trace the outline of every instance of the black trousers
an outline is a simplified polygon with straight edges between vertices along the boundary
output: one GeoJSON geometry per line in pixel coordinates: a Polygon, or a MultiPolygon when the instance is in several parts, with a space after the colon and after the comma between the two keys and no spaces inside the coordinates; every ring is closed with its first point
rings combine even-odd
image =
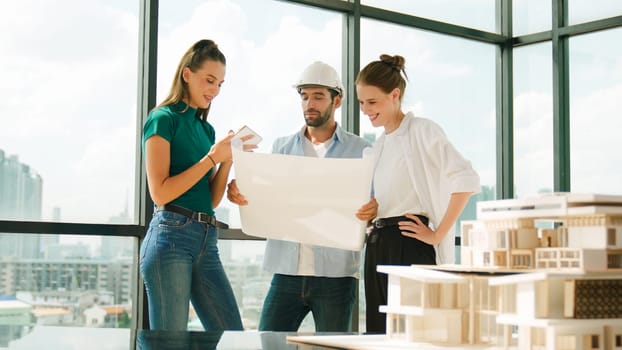
{"type": "Polygon", "coordinates": [[[414,264],[427,265],[436,265],[436,256],[434,247],[417,239],[408,237],[402,235],[397,224],[377,229],[374,229],[367,239],[364,266],[364,274],[366,309],[366,332],[372,334],[386,334],[386,314],[379,312],[379,306],[387,304],[387,294],[388,276],[383,273],[376,272],[376,265],[410,265],[414,264]]]}

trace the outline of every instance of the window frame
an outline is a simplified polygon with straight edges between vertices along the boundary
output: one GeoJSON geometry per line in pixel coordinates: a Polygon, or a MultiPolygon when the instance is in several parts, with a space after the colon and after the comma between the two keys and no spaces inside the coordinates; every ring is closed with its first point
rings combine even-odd
{"type": "MultiPolygon", "coordinates": [[[[512,48],[543,42],[552,42],[554,125],[553,129],[554,191],[570,191],[569,84],[568,42],[570,37],[615,28],[622,27],[622,16],[616,16],[579,24],[568,25],[568,6],[565,0],[551,0],[552,12],[552,30],[517,36],[512,36],[512,0],[496,0],[496,21],[500,29],[499,34],[377,8],[361,5],[359,0],[274,0],[309,6],[341,13],[344,17],[342,70],[344,83],[352,85],[360,66],[360,18],[367,18],[485,43],[496,46],[496,135],[496,195],[497,199],[513,198],[513,123],[512,48]]],[[[0,233],[37,234],[60,234],[112,236],[136,238],[140,247],[149,220],[153,212],[153,203],[148,194],[140,137],[136,137],[136,192],[135,197],[138,201],[138,223],[129,225],[70,223],[0,220],[0,233]]],[[[148,111],[156,105],[156,88],[158,32],[158,0],[138,0],[140,4],[139,21],[138,84],[137,133],[141,130],[148,111]]],[[[143,284],[138,273],[138,280],[133,284],[136,292],[134,296],[131,330],[147,328],[148,318],[143,284]]],[[[357,134],[360,130],[359,120],[360,114],[353,89],[347,89],[346,105],[342,110],[342,124],[348,130],[357,134]]],[[[222,229],[220,239],[247,240],[259,239],[244,234],[239,228],[222,229]]],[[[358,330],[358,310],[354,311],[354,328],[358,330]]],[[[138,270],[138,255],[133,259],[138,270]]]]}

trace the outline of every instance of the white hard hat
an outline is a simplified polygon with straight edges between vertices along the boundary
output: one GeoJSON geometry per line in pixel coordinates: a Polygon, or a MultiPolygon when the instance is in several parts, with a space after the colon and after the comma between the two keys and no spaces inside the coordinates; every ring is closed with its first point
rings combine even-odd
{"type": "Polygon", "coordinates": [[[298,90],[303,87],[308,86],[322,86],[336,91],[341,95],[343,95],[343,85],[335,69],[329,65],[320,61],[316,61],[307,67],[303,72],[300,78],[294,86],[298,90]]]}

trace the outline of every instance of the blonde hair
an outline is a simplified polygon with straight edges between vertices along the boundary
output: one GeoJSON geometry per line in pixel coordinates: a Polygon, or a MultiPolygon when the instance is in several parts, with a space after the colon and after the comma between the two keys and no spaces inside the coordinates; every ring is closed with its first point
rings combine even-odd
{"type": "Polygon", "coordinates": [[[408,78],[405,71],[405,59],[399,55],[392,56],[385,54],[380,55],[380,60],[370,62],[358,73],[355,84],[360,84],[373,86],[377,87],[387,94],[394,90],[396,88],[400,88],[400,101],[402,100],[406,86],[406,81],[408,78]]]}
{"type": "MultiPolygon", "coordinates": [[[[177,67],[168,96],[159,104],[156,108],[175,104],[185,99],[189,99],[189,94],[188,85],[183,78],[183,70],[187,67],[193,72],[199,69],[206,60],[220,62],[226,66],[226,59],[224,55],[219,49],[217,45],[214,41],[207,39],[203,39],[198,41],[188,49],[182,57],[177,67]]],[[[198,108],[197,114],[202,120],[206,120],[209,111],[209,107],[205,109],[198,108]]]]}

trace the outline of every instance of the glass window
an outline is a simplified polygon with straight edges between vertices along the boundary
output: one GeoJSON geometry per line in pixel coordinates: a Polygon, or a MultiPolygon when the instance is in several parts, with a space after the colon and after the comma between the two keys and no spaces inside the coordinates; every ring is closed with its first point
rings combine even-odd
{"type": "Polygon", "coordinates": [[[135,185],[138,30],[138,1],[67,1],[61,5],[34,1],[2,2],[0,6],[0,86],[0,124],[0,220],[20,220],[106,223],[110,222],[135,223],[135,185]]]}
{"type": "Polygon", "coordinates": [[[513,18],[513,36],[516,36],[551,30],[552,16],[552,9],[550,1],[530,0],[525,0],[521,1],[512,1],[513,8],[512,12],[513,18]]]}
{"type": "Polygon", "coordinates": [[[514,166],[514,192],[516,197],[543,192],[549,192],[553,190],[553,125],[551,43],[548,42],[515,48],[513,52],[514,56],[514,166]]]}
{"type": "Polygon", "coordinates": [[[571,25],[586,22],[622,15],[622,2],[618,0],[592,0],[588,1],[584,0],[568,0],[568,6],[569,24],[571,25]]]}
{"type": "Polygon", "coordinates": [[[430,19],[492,32],[496,32],[495,23],[495,0],[466,1],[456,0],[419,0],[415,1],[409,0],[362,0],[361,4],[430,19]]]}
{"type": "MultiPolygon", "coordinates": [[[[403,102],[403,111],[412,111],[417,115],[429,118],[440,124],[450,140],[465,157],[470,160],[481,177],[482,185],[491,189],[495,187],[495,66],[495,46],[385,23],[363,19],[361,23],[361,68],[384,53],[402,55],[406,61],[406,69],[409,79],[403,102]],[[399,40],[385,40],[389,37],[401,38],[399,40]]],[[[381,127],[375,130],[365,115],[361,114],[360,128],[362,135],[373,140],[382,133],[381,127]]]]}
{"type": "Polygon", "coordinates": [[[622,35],[622,28],[619,28],[570,38],[569,46],[570,56],[570,119],[571,191],[576,192],[622,194],[622,155],[619,151],[619,135],[622,128],[622,121],[620,117],[622,89],[622,46],[614,45],[622,35]]]}
{"type": "MultiPolygon", "coordinates": [[[[238,0],[225,3],[196,1],[186,3],[181,7],[177,1],[160,1],[160,22],[158,54],[158,102],[162,100],[168,92],[176,67],[183,53],[196,41],[203,38],[213,39],[219,46],[227,58],[227,70],[224,84],[219,95],[214,102],[208,119],[216,129],[217,139],[224,136],[228,130],[236,130],[246,124],[264,138],[256,152],[271,153],[273,141],[278,137],[292,134],[300,130],[304,124],[299,95],[292,86],[306,66],[317,60],[323,61],[333,66],[340,72],[342,59],[342,31],[343,16],[339,13],[275,1],[238,0]]],[[[262,269],[265,242],[220,241],[220,248],[231,253],[223,253],[223,261],[236,295],[246,329],[257,329],[260,309],[271,278],[262,269]],[[253,288],[248,287],[251,279],[253,288]]],[[[216,210],[218,219],[229,224],[231,228],[240,228],[239,208],[225,199],[216,210]]],[[[303,325],[302,330],[314,330],[312,326],[303,325]]],[[[200,322],[192,323],[188,327],[200,327],[200,322]]]]}
{"type": "Polygon", "coordinates": [[[38,330],[32,330],[31,326],[61,326],[84,327],[95,326],[105,328],[130,328],[134,295],[138,269],[135,259],[137,252],[137,239],[132,237],[86,236],[44,234],[20,234],[0,233],[0,290],[2,309],[2,324],[14,326],[17,331],[10,333],[8,341],[20,338],[38,330]]]}

